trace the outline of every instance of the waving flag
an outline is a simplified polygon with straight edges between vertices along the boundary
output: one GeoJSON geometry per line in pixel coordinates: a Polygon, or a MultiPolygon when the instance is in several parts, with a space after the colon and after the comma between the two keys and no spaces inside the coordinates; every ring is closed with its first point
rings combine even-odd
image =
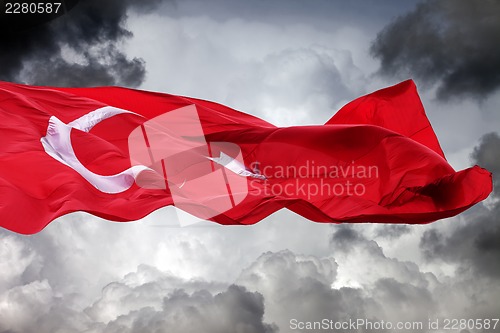
{"type": "Polygon", "coordinates": [[[198,217],[222,224],[254,224],[279,209],[287,208],[313,221],[334,222],[426,223],[457,214],[486,198],[492,190],[491,173],[477,166],[456,172],[447,162],[425,113],[413,82],[405,81],[395,86],[381,90],[355,100],[342,108],[324,125],[280,128],[258,118],[212,102],[185,97],[113,87],[87,88],[66,88],[38,87],[0,82],[0,226],[19,233],[36,233],[57,217],[76,211],[83,211],[114,221],[136,220],[163,206],[173,205],[198,217]]]}

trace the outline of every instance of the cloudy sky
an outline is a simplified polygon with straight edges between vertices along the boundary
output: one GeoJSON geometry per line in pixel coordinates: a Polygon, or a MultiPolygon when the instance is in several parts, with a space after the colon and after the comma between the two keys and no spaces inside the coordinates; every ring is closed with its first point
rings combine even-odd
{"type": "MultiPolygon", "coordinates": [[[[500,332],[500,324],[495,328],[442,330],[445,319],[491,319],[500,317],[500,183],[495,181],[495,191],[487,201],[456,217],[421,226],[315,224],[287,211],[278,212],[256,225],[244,227],[201,226],[175,227],[176,213],[172,207],[160,210],[139,222],[114,224],[80,212],[57,219],[38,235],[22,236],[0,229],[0,333],[119,332],[213,332],[296,332],[290,321],[318,321],[325,318],[337,321],[364,319],[393,322],[423,322],[424,328],[414,332],[500,332]],[[440,319],[440,330],[428,330],[428,320],[440,319]]],[[[221,0],[82,0],[66,14],[35,29],[14,33],[0,33],[0,80],[43,85],[79,86],[118,85],[209,99],[261,117],[279,126],[322,124],[345,103],[361,95],[412,78],[416,82],[429,117],[450,163],[459,170],[477,163],[500,175],[500,44],[500,2],[495,0],[386,1],[264,0],[239,1],[221,0]]]]}

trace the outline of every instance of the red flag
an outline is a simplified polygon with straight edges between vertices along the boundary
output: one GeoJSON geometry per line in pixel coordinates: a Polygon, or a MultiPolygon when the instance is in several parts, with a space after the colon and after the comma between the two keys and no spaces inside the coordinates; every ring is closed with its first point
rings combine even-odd
{"type": "Polygon", "coordinates": [[[280,128],[260,119],[216,103],[185,97],[113,87],[89,88],[58,88],[29,86],[0,82],[0,226],[19,233],[36,233],[57,217],[76,211],[84,211],[114,221],[136,220],[163,206],[174,205],[196,216],[223,224],[252,224],[285,207],[313,221],[329,222],[425,223],[458,214],[488,196],[492,189],[491,173],[477,166],[457,172],[448,164],[427,118],[413,82],[407,81],[360,98],[346,105],[324,125],[280,128]]]}

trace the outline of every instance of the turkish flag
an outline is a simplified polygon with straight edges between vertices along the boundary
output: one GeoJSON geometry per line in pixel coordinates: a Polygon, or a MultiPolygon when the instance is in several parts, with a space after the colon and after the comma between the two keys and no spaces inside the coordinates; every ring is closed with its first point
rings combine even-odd
{"type": "Polygon", "coordinates": [[[279,128],[263,120],[216,103],[192,98],[115,87],[81,88],[39,87],[0,82],[0,226],[19,233],[30,234],[38,232],[57,217],[76,211],[83,211],[114,221],[136,220],[163,206],[174,205],[200,218],[224,224],[252,224],[285,207],[313,221],[330,222],[426,223],[457,214],[486,198],[492,190],[491,173],[477,166],[457,172],[447,162],[425,113],[413,82],[406,81],[352,101],[336,113],[325,125],[279,128]]]}

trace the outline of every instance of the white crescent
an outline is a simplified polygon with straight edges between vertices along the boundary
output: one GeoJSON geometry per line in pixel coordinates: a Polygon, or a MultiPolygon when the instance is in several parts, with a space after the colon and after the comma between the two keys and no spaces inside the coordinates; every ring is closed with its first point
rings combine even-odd
{"type": "Polygon", "coordinates": [[[138,175],[144,171],[155,171],[143,165],[139,165],[133,166],[117,174],[104,176],[94,173],[84,166],[78,159],[75,154],[71,141],[71,130],[74,128],[88,133],[93,127],[102,121],[116,115],[125,113],[136,114],[132,112],[110,106],[106,106],[95,110],[67,124],[66,124],[53,115],[49,120],[46,136],[41,138],[41,142],[44,148],[45,152],[56,160],[68,166],[77,172],[98,190],[104,193],[115,194],[123,192],[129,189],[134,183],[138,175]]]}

